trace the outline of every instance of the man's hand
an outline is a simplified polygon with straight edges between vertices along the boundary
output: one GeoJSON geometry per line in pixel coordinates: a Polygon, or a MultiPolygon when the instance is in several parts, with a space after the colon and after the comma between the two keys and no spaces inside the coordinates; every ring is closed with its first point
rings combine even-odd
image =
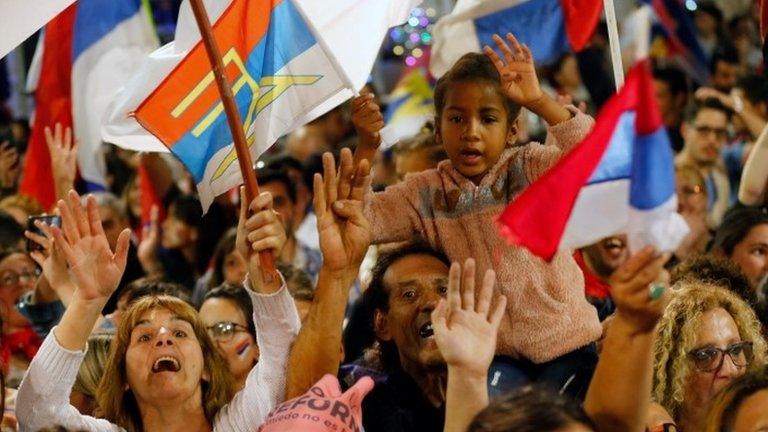
{"type": "Polygon", "coordinates": [[[432,313],[432,325],[436,342],[449,368],[459,369],[462,373],[478,377],[485,377],[496,350],[497,333],[506,305],[506,297],[501,295],[495,307],[491,308],[491,302],[496,276],[492,269],[486,272],[480,292],[475,303],[475,261],[469,258],[464,265],[463,273],[459,263],[453,263],[450,269],[447,301],[443,299],[432,313]]]}
{"type": "Polygon", "coordinates": [[[370,224],[363,214],[363,199],[371,181],[370,166],[367,160],[362,160],[354,167],[351,152],[347,149],[343,149],[340,156],[341,161],[338,174],[337,173],[333,156],[329,152],[323,155],[324,172],[322,176],[315,174],[314,181],[314,207],[317,218],[317,227],[319,234],[320,246],[323,257],[323,267],[330,272],[357,273],[371,240],[371,229],[370,224]]]}
{"type": "Polygon", "coordinates": [[[702,87],[697,89],[694,95],[696,99],[700,100],[711,99],[716,99],[725,106],[733,111],[735,105],[735,101],[732,96],[710,87],[702,87]]]}
{"type": "Polygon", "coordinates": [[[657,257],[652,247],[647,247],[634,255],[614,272],[610,277],[611,293],[616,304],[617,311],[615,319],[630,326],[635,334],[648,334],[654,331],[655,325],[662,315],[670,296],[669,288],[665,289],[663,295],[656,300],[651,297],[651,285],[658,282],[664,279],[664,264],[668,261],[670,256],[668,253],[657,257]]]}
{"type": "Polygon", "coordinates": [[[95,199],[90,195],[87,200],[87,210],[82,207],[80,197],[74,190],[70,190],[67,201],[61,200],[58,203],[62,221],[62,228],[51,227],[56,244],[61,248],[73,274],[77,285],[74,297],[81,301],[90,303],[94,302],[105,303],[117,288],[126,266],[130,237],[130,232],[127,228],[121,232],[114,253],[110,248],[109,243],[104,232],[95,199]]]}

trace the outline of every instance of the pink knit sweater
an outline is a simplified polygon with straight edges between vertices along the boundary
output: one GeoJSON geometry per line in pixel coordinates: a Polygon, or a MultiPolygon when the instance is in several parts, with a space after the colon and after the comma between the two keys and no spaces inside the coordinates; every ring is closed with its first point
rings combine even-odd
{"type": "Polygon", "coordinates": [[[497,352],[516,357],[522,356],[536,363],[548,362],[600,338],[601,328],[595,309],[585,300],[583,275],[568,250],[559,252],[549,264],[520,247],[510,246],[500,237],[495,220],[511,200],[548,169],[586,135],[594,123],[593,119],[570,106],[573,117],[569,120],[549,128],[546,145],[535,143],[505,150],[498,162],[477,186],[454,169],[449,161],[443,161],[434,169],[408,176],[404,181],[373,195],[367,210],[373,229],[374,243],[398,242],[421,238],[434,248],[445,252],[451,260],[461,262],[471,257],[477,261],[478,278],[490,267],[497,272],[496,291],[508,297],[507,310],[499,332],[497,352]]]}

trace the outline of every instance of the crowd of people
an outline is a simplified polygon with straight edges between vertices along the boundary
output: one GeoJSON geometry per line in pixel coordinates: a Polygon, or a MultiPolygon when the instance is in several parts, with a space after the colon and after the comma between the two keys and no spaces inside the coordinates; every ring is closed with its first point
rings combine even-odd
{"type": "Polygon", "coordinates": [[[484,431],[756,431],[768,428],[768,103],[768,79],[762,74],[755,9],[722,11],[715,3],[699,2],[692,18],[709,63],[709,82],[698,83],[673,59],[657,58],[652,65],[656,99],[674,151],[678,209],[690,231],[675,251],[630,250],[626,236],[619,233],[574,251],[562,249],[548,262],[500,237],[496,220],[501,211],[586,136],[611,91],[606,37],[599,30],[586,50],[537,69],[529,48],[510,35],[494,36],[494,46],[462,56],[434,85],[435,118],[419,134],[381,151],[385,98],[369,85],[360,95],[284,138],[255,164],[260,193],[248,201],[244,188],[219,197],[204,215],[190,175],[168,155],[138,154],[109,145],[107,156],[109,191],[86,193],[76,169],[77,142],[69,128],[58,124],[45,128],[57,201],[50,209],[18,191],[28,130],[25,120],[2,117],[0,155],[0,353],[4,431],[484,431]],[[141,194],[153,193],[154,205],[141,194]]]}

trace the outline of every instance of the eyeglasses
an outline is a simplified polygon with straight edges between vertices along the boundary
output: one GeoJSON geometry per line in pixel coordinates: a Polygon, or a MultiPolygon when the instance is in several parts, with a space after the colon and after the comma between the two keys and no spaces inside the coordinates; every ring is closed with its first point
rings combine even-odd
{"type": "Polygon", "coordinates": [[[694,350],[689,353],[697,369],[703,372],[712,372],[721,368],[723,364],[726,353],[735,366],[740,367],[746,367],[753,359],[752,342],[739,342],[728,346],[724,349],[713,347],[706,347],[694,350]]]}
{"type": "Polygon", "coordinates": [[[217,341],[226,342],[231,340],[237,332],[242,331],[248,332],[247,327],[237,323],[224,321],[226,322],[218,322],[211,326],[207,327],[207,329],[211,337],[217,341]]]}
{"type": "Polygon", "coordinates": [[[721,128],[715,128],[707,126],[695,126],[694,129],[701,135],[705,135],[714,134],[717,139],[723,139],[727,137],[727,129],[721,128]]]}
{"type": "Polygon", "coordinates": [[[21,273],[12,272],[8,272],[1,276],[0,277],[0,286],[10,286],[19,284],[21,282],[25,283],[28,282],[34,282],[41,272],[37,269],[33,271],[25,271],[21,273]]]}

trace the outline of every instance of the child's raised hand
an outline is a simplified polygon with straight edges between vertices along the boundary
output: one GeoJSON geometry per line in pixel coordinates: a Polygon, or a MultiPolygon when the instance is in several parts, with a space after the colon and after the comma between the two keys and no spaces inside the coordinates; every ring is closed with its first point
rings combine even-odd
{"type": "Polygon", "coordinates": [[[362,144],[377,147],[381,141],[380,132],[384,127],[384,119],[379,106],[375,102],[373,93],[364,93],[352,100],[352,122],[360,138],[362,144]]]}
{"type": "Polygon", "coordinates": [[[498,35],[494,35],[493,39],[499,49],[504,56],[504,61],[489,45],[484,47],[484,52],[493,62],[501,77],[501,85],[507,97],[518,104],[529,108],[540,100],[544,94],[540,87],[531,51],[526,45],[520,44],[512,34],[508,32],[507,37],[511,47],[498,35]]]}

